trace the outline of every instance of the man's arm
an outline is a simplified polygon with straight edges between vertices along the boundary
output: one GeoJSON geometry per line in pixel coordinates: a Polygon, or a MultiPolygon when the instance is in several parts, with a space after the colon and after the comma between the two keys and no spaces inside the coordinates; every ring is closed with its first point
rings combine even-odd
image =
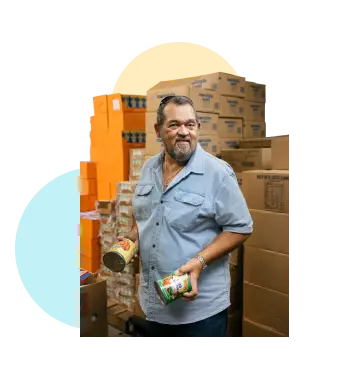
{"type": "Polygon", "coordinates": [[[214,206],[215,220],[222,229],[222,231],[204,250],[200,251],[199,256],[203,258],[206,264],[210,264],[215,260],[227,254],[240,245],[245,242],[252,232],[253,228],[253,223],[246,202],[235,178],[235,175],[231,167],[227,167],[228,173],[217,189],[214,200],[214,206]]]}
{"type": "Polygon", "coordinates": [[[203,258],[206,264],[208,265],[219,258],[229,253],[240,245],[246,241],[250,234],[243,234],[231,232],[223,232],[217,236],[206,248],[199,253],[199,256],[203,258]]]}
{"type": "MultiPolygon", "coordinates": [[[[244,242],[252,232],[252,227],[253,223],[247,206],[244,198],[238,186],[233,170],[229,168],[229,173],[217,188],[213,206],[216,222],[223,230],[207,247],[200,251],[198,255],[203,258],[207,265],[227,254],[244,242]]],[[[188,261],[187,263],[177,270],[175,274],[189,273],[193,291],[184,294],[183,300],[194,300],[198,294],[198,279],[203,269],[202,263],[195,257],[188,261]]]]}

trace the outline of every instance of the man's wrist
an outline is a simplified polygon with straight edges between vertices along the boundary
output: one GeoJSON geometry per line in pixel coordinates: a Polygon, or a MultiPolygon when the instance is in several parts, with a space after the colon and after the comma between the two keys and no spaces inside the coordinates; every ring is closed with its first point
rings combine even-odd
{"type": "Polygon", "coordinates": [[[196,257],[196,258],[199,262],[201,264],[202,270],[206,269],[207,267],[207,265],[203,257],[199,254],[196,257]]]}

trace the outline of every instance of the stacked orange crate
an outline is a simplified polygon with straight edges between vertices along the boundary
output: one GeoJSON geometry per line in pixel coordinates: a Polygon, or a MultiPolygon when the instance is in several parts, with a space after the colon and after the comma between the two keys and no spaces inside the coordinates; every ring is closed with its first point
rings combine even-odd
{"type": "Polygon", "coordinates": [[[146,101],[145,96],[111,94],[93,98],[94,108],[94,115],[91,119],[91,149],[90,154],[92,160],[97,162],[98,178],[97,184],[98,192],[98,200],[106,200],[115,199],[116,195],[116,186],[117,182],[129,180],[129,150],[132,148],[145,148],[145,123],[146,101]]]}
{"type": "Polygon", "coordinates": [[[100,252],[99,233],[100,223],[99,219],[95,219],[82,217],[80,219],[80,268],[95,273],[99,269],[100,265],[100,252]]]}
{"type": "Polygon", "coordinates": [[[96,202],[97,196],[97,187],[96,185],[97,179],[96,162],[80,162],[80,179],[79,183],[80,199],[80,211],[83,212],[94,210],[96,202]]]}

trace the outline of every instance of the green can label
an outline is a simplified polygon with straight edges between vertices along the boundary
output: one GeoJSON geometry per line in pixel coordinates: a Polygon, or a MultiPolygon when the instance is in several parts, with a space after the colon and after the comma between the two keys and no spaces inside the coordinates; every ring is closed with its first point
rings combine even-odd
{"type": "Polygon", "coordinates": [[[192,289],[190,280],[187,273],[181,276],[177,276],[173,274],[166,276],[162,279],[155,282],[155,286],[157,293],[164,304],[168,304],[181,297],[187,292],[190,292],[192,289]]]}

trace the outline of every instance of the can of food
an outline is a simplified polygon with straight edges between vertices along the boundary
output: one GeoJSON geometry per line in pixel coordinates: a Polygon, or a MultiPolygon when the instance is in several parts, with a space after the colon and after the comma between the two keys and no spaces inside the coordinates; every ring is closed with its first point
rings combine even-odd
{"type": "Polygon", "coordinates": [[[103,257],[103,264],[109,269],[114,272],[122,272],[127,264],[131,261],[136,251],[135,244],[129,239],[125,238],[110,247],[103,257]]]}
{"type": "Polygon", "coordinates": [[[190,292],[192,289],[191,283],[188,274],[185,274],[178,276],[172,273],[154,282],[155,288],[157,293],[163,304],[168,304],[181,297],[187,292],[190,292]]]}

